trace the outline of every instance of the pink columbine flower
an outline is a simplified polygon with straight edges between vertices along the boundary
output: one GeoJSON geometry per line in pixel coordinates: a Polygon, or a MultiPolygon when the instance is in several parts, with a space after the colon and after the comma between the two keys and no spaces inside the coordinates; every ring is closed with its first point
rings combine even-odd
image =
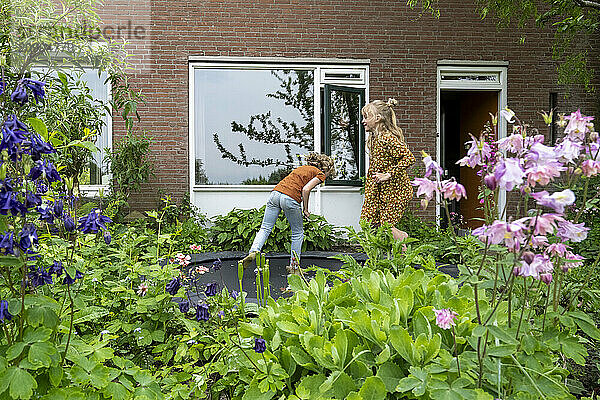
{"type": "Polygon", "coordinates": [[[138,289],[136,293],[140,296],[142,296],[142,297],[146,295],[148,291],[148,285],[144,282],[142,282],[138,287],[138,289]]]}
{"type": "Polygon", "coordinates": [[[524,146],[524,142],[523,137],[521,134],[514,133],[509,136],[496,141],[499,150],[507,150],[513,153],[519,154],[523,150],[524,146]]]}
{"type": "Polygon", "coordinates": [[[500,220],[496,220],[490,226],[483,225],[480,227],[473,230],[472,233],[473,235],[478,237],[480,241],[485,243],[487,239],[488,244],[498,244],[502,242],[505,234],[507,230],[507,226],[506,222],[500,220]]]}
{"type": "Polygon", "coordinates": [[[433,172],[436,172],[439,176],[443,175],[443,170],[436,161],[433,160],[428,154],[423,151],[422,153],[423,157],[423,160],[422,160],[425,165],[426,170],[425,173],[425,177],[429,177],[433,172]]]}
{"type": "Polygon", "coordinates": [[[556,163],[549,163],[547,164],[539,165],[526,169],[525,173],[527,178],[527,182],[529,186],[534,187],[538,184],[543,186],[547,185],[557,177],[560,177],[561,171],[567,169],[556,163]]]}
{"type": "Polygon", "coordinates": [[[530,218],[530,227],[534,227],[534,235],[544,235],[551,234],[555,231],[557,227],[556,222],[558,221],[565,220],[560,215],[551,213],[547,213],[538,216],[530,218]]]}
{"type": "Polygon", "coordinates": [[[554,151],[557,158],[561,161],[567,163],[574,163],[579,157],[581,151],[583,147],[580,143],[572,141],[567,137],[565,137],[562,142],[555,146],[554,151]]]}
{"type": "Polygon", "coordinates": [[[600,162],[595,160],[588,159],[582,163],[581,168],[583,172],[583,173],[586,177],[590,177],[596,175],[600,173],[600,162]]]}
{"type": "Polygon", "coordinates": [[[575,201],[575,195],[570,189],[566,189],[560,192],[556,192],[551,195],[546,191],[544,191],[532,194],[532,197],[536,200],[538,204],[552,208],[557,212],[561,214],[564,213],[564,208],[574,203],[575,201]]]}
{"type": "Polygon", "coordinates": [[[494,173],[498,186],[510,191],[516,186],[521,185],[525,176],[525,173],[522,168],[518,159],[512,158],[508,158],[499,162],[496,167],[494,173]]]}
{"type": "Polygon", "coordinates": [[[442,192],[444,198],[450,200],[455,200],[459,201],[462,197],[466,198],[466,191],[464,186],[453,180],[442,181],[441,193],[442,192]]]}
{"type": "Polygon", "coordinates": [[[449,309],[442,309],[438,310],[436,309],[432,309],[435,313],[436,317],[436,324],[441,328],[446,330],[451,328],[451,327],[456,325],[454,320],[458,317],[457,313],[452,311],[449,309]]]}
{"type": "Polygon", "coordinates": [[[579,109],[564,118],[569,121],[569,122],[564,131],[564,133],[572,139],[583,141],[585,139],[585,135],[590,127],[590,122],[595,118],[591,116],[587,117],[581,114],[579,109]]]}
{"type": "Polygon", "coordinates": [[[426,178],[416,178],[412,181],[412,185],[413,185],[418,187],[416,196],[418,197],[424,194],[427,200],[431,200],[433,197],[433,193],[437,191],[437,183],[426,178]]]}
{"type": "Polygon", "coordinates": [[[468,151],[466,156],[457,161],[456,163],[462,166],[466,165],[474,169],[477,165],[483,165],[485,160],[491,157],[492,153],[492,150],[489,144],[485,141],[482,136],[478,141],[473,135],[469,134],[473,140],[465,143],[471,145],[468,151]]]}
{"type": "Polygon", "coordinates": [[[584,223],[575,224],[567,220],[558,221],[558,230],[556,234],[558,237],[564,241],[570,240],[574,242],[580,242],[586,239],[588,234],[589,228],[585,227],[584,223]]]}
{"type": "Polygon", "coordinates": [[[563,272],[568,272],[569,269],[577,267],[581,267],[584,263],[582,262],[585,258],[580,255],[572,253],[571,251],[566,251],[565,254],[565,259],[570,261],[571,262],[562,263],[561,268],[563,272]]]}
{"type": "Polygon", "coordinates": [[[555,256],[564,256],[564,255],[568,248],[564,243],[554,243],[550,245],[546,248],[546,253],[555,256]]]}

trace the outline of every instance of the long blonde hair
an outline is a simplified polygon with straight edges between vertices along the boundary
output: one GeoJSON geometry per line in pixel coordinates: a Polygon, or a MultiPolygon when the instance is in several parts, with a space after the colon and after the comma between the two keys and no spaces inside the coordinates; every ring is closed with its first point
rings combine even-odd
{"type": "Polygon", "coordinates": [[[387,131],[398,137],[401,142],[405,143],[405,139],[401,128],[397,126],[397,121],[395,113],[392,106],[397,105],[397,101],[394,99],[390,99],[386,102],[379,100],[375,100],[367,104],[362,108],[361,112],[364,117],[377,116],[378,114],[381,118],[377,127],[376,127],[374,132],[370,132],[367,141],[367,147],[370,151],[375,138],[383,131],[387,131]]]}

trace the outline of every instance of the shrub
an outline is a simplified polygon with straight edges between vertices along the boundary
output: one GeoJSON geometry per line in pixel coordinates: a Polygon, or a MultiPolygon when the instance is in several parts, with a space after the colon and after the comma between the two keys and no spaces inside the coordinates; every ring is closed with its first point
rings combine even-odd
{"type": "MultiPolygon", "coordinates": [[[[222,250],[248,251],[261,224],[266,206],[259,209],[251,209],[247,210],[235,209],[223,216],[214,217],[214,224],[210,230],[214,246],[222,250]]],[[[308,219],[304,218],[304,239],[302,251],[319,250],[328,250],[336,242],[335,228],[327,222],[324,217],[312,214],[308,219]]],[[[284,215],[280,214],[270,235],[262,250],[266,252],[290,252],[291,229],[284,215]]]]}

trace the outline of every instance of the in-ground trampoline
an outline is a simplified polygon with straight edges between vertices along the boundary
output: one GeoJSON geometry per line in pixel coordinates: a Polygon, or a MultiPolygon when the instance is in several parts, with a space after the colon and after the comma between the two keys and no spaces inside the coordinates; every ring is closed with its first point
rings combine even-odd
{"type": "MultiPolygon", "coordinates": [[[[184,270],[186,274],[200,267],[205,267],[205,274],[196,274],[195,290],[191,286],[188,296],[193,303],[202,301],[204,297],[203,289],[208,283],[218,282],[219,290],[226,286],[230,292],[240,290],[238,278],[238,261],[248,254],[244,252],[226,251],[228,252],[219,252],[196,254],[191,255],[190,263],[184,270]],[[212,267],[216,260],[220,260],[220,269],[215,271],[212,267]]],[[[276,298],[285,295],[288,284],[287,280],[288,272],[286,268],[289,263],[289,253],[268,253],[264,255],[269,262],[270,275],[269,280],[271,297],[276,298]]],[[[344,265],[342,261],[331,257],[341,254],[340,252],[308,251],[302,253],[301,262],[301,268],[304,270],[312,266],[316,266],[334,271],[338,270],[344,265]]],[[[243,290],[246,294],[246,301],[257,303],[255,263],[254,263],[244,271],[242,283],[243,290]]],[[[438,270],[454,277],[458,276],[457,266],[441,265],[438,270]]],[[[343,253],[354,258],[359,264],[363,264],[368,259],[365,253],[343,253]]],[[[305,276],[310,277],[315,274],[308,271],[305,276]]]]}

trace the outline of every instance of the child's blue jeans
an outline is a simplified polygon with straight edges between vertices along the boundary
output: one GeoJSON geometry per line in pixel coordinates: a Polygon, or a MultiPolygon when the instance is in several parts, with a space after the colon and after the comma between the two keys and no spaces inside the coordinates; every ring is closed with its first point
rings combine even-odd
{"type": "Polygon", "coordinates": [[[291,258],[295,251],[299,258],[300,256],[304,236],[303,231],[303,216],[301,204],[289,196],[277,191],[272,191],[267,202],[263,220],[260,229],[255,238],[251,247],[250,252],[261,250],[269,236],[275,224],[281,210],[283,210],[285,216],[291,228],[291,258]]]}

